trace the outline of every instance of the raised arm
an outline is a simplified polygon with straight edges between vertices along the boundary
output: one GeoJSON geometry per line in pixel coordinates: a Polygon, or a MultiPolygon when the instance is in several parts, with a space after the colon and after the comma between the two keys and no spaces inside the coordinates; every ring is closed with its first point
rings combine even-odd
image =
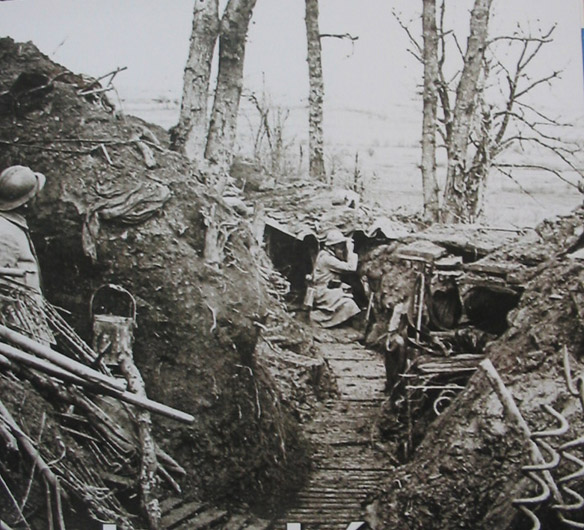
{"type": "Polygon", "coordinates": [[[357,270],[358,260],[358,255],[354,252],[353,241],[349,239],[347,242],[347,261],[341,260],[330,254],[327,255],[327,263],[331,271],[340,273],[343,272],[353,272],[357,270]]]}

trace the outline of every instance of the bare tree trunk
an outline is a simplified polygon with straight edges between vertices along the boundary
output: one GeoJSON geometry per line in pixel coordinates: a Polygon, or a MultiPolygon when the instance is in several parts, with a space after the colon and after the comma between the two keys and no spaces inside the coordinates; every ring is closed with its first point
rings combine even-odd
{"type": "Polygon", "coordinates": [[[316,179],[325,181],[323,126],[323,110],[324,88],[321,57],[322,52],[318,18],[319,18],[319,9],[318,0],[306,0],[306,11],[305,15],[307,42],[307,56],[309,75],[309,175],[316,179]]]}
{"type": "Polygon", "coordinates": [[[243,82],[243,73],[246,38],[251,17],[256,0],[230,0],[220,22],[219,65],[217,84],[206,145],[205,156],[216,168],[215,175],[210,183],[221,193],[225,187],[227,175],[232,160],[236,134],[237,119],[243,82]]]}
{"type": "Polygon", "coordinates": [[[444,212],[444,220],[448,222],[473,222],[477,215],[475,195],[480,186],[472,180],[477,177],[477,173],[467,171],[466,164],[467,151],[469,144],[469,137],[475,113],[478,80],[481,74],[488,33],[488,24],[492,0],[475,0],[470,22],[470,32],[465,55],[463,68],[457,90],[456,101],[453,113],[452,130],[450,141],[447,147],[448,153],[448,166],[443,208],[444,212]]]}
{"type": "Polygon", "coordinates": [[[183,91],[179,121],[173,133],[173,147],[181,151],[190,159],[202,159],[204,154],[208,130],[208,100],[212,60],[216,42],[219,35],[220,22],[218,12],[219,0],[197,0],[195,4],[192,31],[190,40],[189,55],[185,68],[184,75],[183,91]]]}
{"type": "Polygon", "coordinates": [[[423,103],[422,148],[421,166],[424,203],[424,216],[426,220],[434,222],[439,220],[439,190],[436,175],[436,148],[438,84],[439,75],[438,56],[438,39],[436,23],[436,0],[423,0],[423,13],[422,17],[424,46],[423,51],[424,74],[423,103]]]}

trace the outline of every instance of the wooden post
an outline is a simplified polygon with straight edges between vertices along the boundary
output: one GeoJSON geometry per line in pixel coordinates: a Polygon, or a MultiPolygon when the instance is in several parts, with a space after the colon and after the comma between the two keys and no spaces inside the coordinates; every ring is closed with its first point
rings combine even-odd
{"type": "MultiPolygon", "coordinates": [[[[492,363],[488,358],[479,363],[486,375],[488,380],[500,401],[508,420],[515,424],[528,442],[530,446],[532,461],[536,464],[544,464],[545,460],[538,446],[531,438],[532,434],[527,423],[521,414],[515,402],[511,393],[507,388],[492,363]]],[[[549,487],[556,502],[563,504],[563,499],[555,481],[549,471],[544,470],[542,473],[545,480],[549,487]]]]}
{"type": "Polygon", "coordinates": [[[54,489],[54,491],[58,494],[62,491],[59,485],[59,480],[44,460],[32,443],[29,438],[20,428],[1,400],[0,403],[0,415],[10,430],[12,435],[16,438],[25,451],[34,462],[45,479],[54,489]]]}
{"type": "MultiPolygon", "coordinates": [[[[150,413],[145,409],[139,409],[136,415],[138,426],[141,449],[141,466],[140,475],[141,499],[142,507],[147,518],[150,530],[158,530],[160,526],[161,511],[156,494],[156,489],[158,482],[156,473],[158,466],[156,454],[156,447],[151,432],[152,423],[150,413]]],[[[122,325],[110,327],[111,353],[118,360],[120,368],[128,383],[129,390],[142,399],[147,399],[145,385],[141,375],[133,360],[132,348],[133,342],[133,325],[122,325]]]]}

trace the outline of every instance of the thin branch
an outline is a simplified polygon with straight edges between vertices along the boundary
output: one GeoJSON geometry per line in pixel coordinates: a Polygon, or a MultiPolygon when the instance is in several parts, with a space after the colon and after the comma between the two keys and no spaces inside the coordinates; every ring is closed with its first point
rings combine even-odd
{"type": "MultiPolygon", "coordinates": [[[[556,153],[556,154],[573,155],[577,153],[580,149],[576,146],[571,149],[566,146],[569,144],[562,143],[562,145],[552,145],[545,142],[544,139],[533,136],[525,136],[518,134],[514,136],[509,138],[509,140],[517,141],[521,143],[525,142],[538,144],[546,149],[556,153]]],[[[566,163],[570,164],[570,161],[564,160],[566,163]]]]}
{"type": "Polygon", "coordinates": [[[410,51],[415,57],[420,56],[418,57],[423,57],[423,47],[413,35],[408,25],[405,24],[395,9],[391,12],[400,26],[405,32],[409,39],[411,44],[416,48],[416,52],[410,51]]]}
{"type": "Polygon", "coordinates": [[[578,189],[578,186],[572,182],[561,175],[559,171],[546,166],[539,165],[535,164],[497,164],[493,166],[504,174],[501,168],[528,169],[535,169],[548,172],[553,174],[561,180],[567,184],[577,189],[578,189]]]}
{"type": "Polygon", "coordinates": [[[20,519],[24,524],[28,530],[32,530],[29,524],[24,516],[23,512],[22,512],[18,503],[1,474],[0,475],[0,483],[4,488],[8,495],[11,501],[19,515],[20,519]]]}
{"type": "Polygon", "coordinates": [[[415,51],[410,48],[409,48],[405,50],[408,53],[413,57],[419,62],[423,64],[423,58],[416,53],[415,51]]]}
{"type": "Polygon", "coordinates": [[[454,33],[451,35],[453,36],[453,40],[458,50],[461,57],[462,58],[464,59],[465,55],[465,54],[460,43],[456,34],[454,33]]]}
{"type": "Polygon", "coordinates": [[[501,173],[510,179],[513,183],[517,185],[521,192],[522,192],[531,198],[535,202],[540,206],[544,207],[545,205],[538,199],[528,190],[521,185],[518,180],[513,177],[511,173],[506,171],[501,168],[504,166],[497,165],[492,166],[501,173]]]}
{"type": "Polygon", "coordinates": [[[322,39],[323,38],[329,38],[346,39],[350,40],[353,42],[357,41],[359,38],[359,36],[354,36],[348,33],[343,33],[345,34],[321,34],[318,36],[322,39]]]}
{"type": "Polygon", "coordinates": [[[517,100],[516,104],[520,107],[530,110],[542,119],[546,121],[548,125],[567,126],[572,126],[572,124],[564,124],[557,122],[553,119],[544,114],[540,111],[536,109],[532,106],[526,103],[517,100]]]}
{"type": "Polygon", "coordinates": [[[93,80],[85,87],[85,90],[87,90],[99,83],[102,80],[108,77],[110,77],[108,84],[109,87],[112,84],[113,80],[117,74],[128,69],[127,65],[123,67],[119,67],[116,69],[93,80]]]}
{"type": "Polygon", "coordinates": [[[543,83],[549,83],[551,80],[559,77],[562,71],[555,71],[547,76],[539,79],[535,81],[530,85],[521,91],[516,93],[516,98],[519,98],[527,93],[537,86],[543,83]]]}
{"type": "Polygon", "coordinates": [[[542,126],[551,125],[560,125],[557,123],[553,123],[551,124],[539,122],[530,122],[525,116],[521,115],[515,112],[500,111],[502,112],[495,113],[493,117],[497,118],[503,115],[506,115],[515,120],[519,121],[538,135],[547,140],[551,141],[555,141],[560,143],[564,143],[560,138],[544,133],[541,129],[542,126]]]}
{"type": "Polygon", "coordinates": [[[94,95],[107,92],[113,90],[113,87],[109,86],[108,87],[104,87],[91,90],[87,90],[79,91],[77,95],[84,96],[94,95]]]}
{"type": "Polygon", "coordinates": [[[515,41],[526,42],[524,41],[532,42],[536,42],[544,44],[553,42],[553,39],[548,38],[544,36],[544,37],[519,36],[518,36],[514,35],[515,36],[498,36],[488,41],[487,45],[493,44],[499,41],[511,41],[511,42],[515,41]]]}

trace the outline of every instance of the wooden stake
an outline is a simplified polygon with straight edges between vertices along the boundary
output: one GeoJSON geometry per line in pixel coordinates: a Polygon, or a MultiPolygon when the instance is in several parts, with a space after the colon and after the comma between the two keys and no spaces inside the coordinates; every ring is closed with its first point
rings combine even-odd
{"type": "MultiPolygon", "coordinates": [[[[137,414],[138,429],[141,449],[141,467],[140,471],[141,503],[147,518],[150,530],[158,530],[160,524],[161,512],[156,492],[158,481],[156,473],[158,466],[156,455],[156,448],[151,431],[152,424],[150,415],[147,410],[139,410],[137,414]]],[[[133,338],[132,326],[119,326],[112,328],[115,332],[111,338],[112,342],[112,353],[118,360],[121,370],[128,382],[129,389],[143,399],[147,399],[144,381],[133,360],[132,348],[133,338]]]]}
{"type": "Polygon", "coordinates": [[[30,354],[17,349],[4,343],[0,342],[0,365],[10,368],[12,360],[26,365],[67,382],[73,383],[84,387],[93,392],[109,395],[127,403],[134,405],[185,423],[194,423],[194,416],[144,397],[135,394],[127,391],[121,392],[108,386],[105,386],[93,381],[89,381],[60,367],[53,364],[49,361],[37,358],[30,354]]]}
{"type": "Polygon", "coordinates": [[[37,466],[39,470],[49,484],[54,488],[56,492],[60,491],[58,479],[46,463],[40,454],[34,446],[27,435],[22,431],[2,401],[0,401],[0,415],[3,419],[13,435],[17,440],[21,446],[37,466]]]}
{"type": "Polygon", "coordinates": [[[0,520],[0,530],[11,530],[13,529],[4,522],[5,521],[0,520]]]}
{"type": "MultiPolygon", "coordinates": [[[[511,393],[507,388],[492,363],[488,358],[479,363],[486,375],[488,380],[500,401],[508,420],[515,424],[528,442],[530,446],[532,461],[536,464],[545,464],[545,460],[538,446],[531,438],[532,434],[530,428],[520,412],[511,393]]],[[[560,492],[550,472],[543,470],[542,474],[551,491],[554,498],[560,504],[564,503],[560,492]]]]}
{"type": "Polygon", "coordinates": [[[124,391],[126,387],[125,383],[103,374],[82,364],[75,360],[57,352],[48,347],[37,342],[5,326],[0,324],[0,337],[1,337],[51,362],[84,379],[91,381],[100,383],[111,390],[124,391]]]}

